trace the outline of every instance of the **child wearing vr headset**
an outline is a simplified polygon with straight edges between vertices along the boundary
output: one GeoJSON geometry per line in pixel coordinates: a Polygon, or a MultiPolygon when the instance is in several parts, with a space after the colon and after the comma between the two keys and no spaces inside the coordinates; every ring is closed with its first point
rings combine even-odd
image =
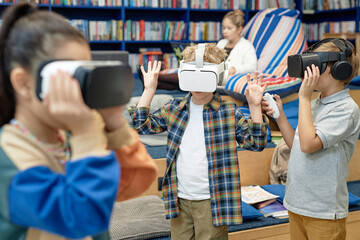
{"type": "Polygon", "coordinates": [[[46,11],[39,11],[35,4],[21,3],[10,6],[2,16],[3,21],[0,31],[0,147],[0,216],[1,240],[16,240],[25,239],[32,240],[95,239],[109,239],[108,228],[114,201],[127,199],[143,192],[156,177],[156,166],[144,147],[140,142],[137,133],[131,129],[122,117],[123,106],[101,109],[97,115],[84,103],[78,81],[65,72],[59,72],[51,77],[49,90],[42,103],[36,95],[35,82],[38,68],[43,61],[56,59],[91,60],[91,55],[89,45],[80,31],[73,27],[60,15],[46,11]],[[65,130],[71,133],[70,139],[65,130]]]}
{"type": "Polygon", "coordinates": [[[241,190],[237,150],[237,143],[243,148],[253,151],[262,151],[266,144],[266,131],[268,124],[268,118],[262,114],[261,102],[266,85],[261,87],[262,77],[256,74],[253,81],[248,74],[248,86],[246,94],[251,114],[250,120],[246,120],[243,113],[234,103],[222,100],[220,96],[216,91],[216,81],[226,53],[213,44],[187,46],[182,53],[183,59],[182,71],[179,71],[180,82],[185,81],[184,86],[190,93],[183,98],[177,98],[171,101],[153,113],[149,115],[149,107],[158,83],[157,79],[161,66],[161,62],[148,63],[148,72],[141,67],[144,77],[145,89],[137,105],[129,107],[129,111],[132,121],[132,126],[141,134],[153,134],[168,131],[167,160],[167,166],[162,185],[163,196],[165,203],[166,217],[171,220],[171,239],[227,239],[228,231],[228,226],[242,223],[241,212],[241,190]],[[184,75],[191,79],[182,79],[184,75]]]}
{"type": "MultiPolygon", "coordinates": [[[[243,73],[251,73],[256,71],[257,67],[257,57],[255,49],[251,42],[243,37],[241,36],[245,22],[244,17],[244,13],[241,9],[236,9],[225,14],[222,20],[222,33],[224,38],[220,40],[217,44],[218,47],[225,50],[227,54],[225,62],[227,66],[226,75],[220,85],[225,86],[228,78],[234,74],[243,73]]],[[[178,76],[175,72],[170,74],[160,74],[158,78],[158,89],[166,89],[170,90],[179,89],[179,81],[178,76]]],[[[137,66],[137,70],[140,80],[143,81],[142,73],[139,66],[137,66]]]]}
{"type": "MultiPolygon", "coordinates": [[[[302,84],[299,91],[299,107],[298,126],[295,132],[291,127],[284,113],[280,97],[275,95],[276,102],[281,114],[276,120],[285,141],[291,151],[288,168],[286,190],[284,205],[289,210],[290,232],[291,239],[317,239],[321,240],[336,239],[346,239],[346,228],[345,224],[348,213],[348,193],[346,181],[348,176],[348,163],[355,149],[360,130],[360,115],[358,106],[351,97],[346,86],[355,75],[359,65],[358,57],[352,44],[348,40],[333,38],[329,38],[316,43],[303,54],[289,56],[288,63],[289,75],[293,77],[303,77],[302,84]],[[314,90],[321,92],[316,99],[311,100],[314,90]]],[[[264,100],[263,107],[267,114],[272,115],[274,110],[264,100]]]]}

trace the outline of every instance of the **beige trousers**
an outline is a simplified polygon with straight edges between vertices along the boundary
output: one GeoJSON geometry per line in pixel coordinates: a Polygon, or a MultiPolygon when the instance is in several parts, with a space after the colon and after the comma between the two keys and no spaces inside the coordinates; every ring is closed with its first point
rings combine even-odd
{"type": "Polygon", "coordinates": [[[346,236],[346,218],[342,219],[336,219],[332,220],[328,219],[321,219],[308,217],[296,214],[290,211],[289,211],[290,234],[291,240],[345,240],[346,236]]]}
{"type": "Polygon", "coordinates": [[[209,199],[205,200],[200,200],[196,201],[192,200],[187,200],[179,198],[178,200],[179,204],[179,215],[177,218],[171,219],[171,240],[228,240],[228,225],[215,227],[212,220],[211,204],[209,199]]]}

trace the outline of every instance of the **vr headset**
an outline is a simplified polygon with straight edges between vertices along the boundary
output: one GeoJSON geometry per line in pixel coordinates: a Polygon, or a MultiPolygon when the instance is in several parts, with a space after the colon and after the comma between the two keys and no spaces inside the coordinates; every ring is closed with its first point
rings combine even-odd
{"type": "Polygon", "coordinates": [[[205,48],[205,44],[198,44],[198,48],[195,52],[195,62],[184,62],[184,60],[180,61],[180,66],[178,70],[179,85],[180,89],[184,91],[205,92],[215,92],[217,85],[221,83],[224,78],[225,72],[225,65],[224,61],[219,64],[208,63],[203,61],[204,54],[205,48]]]}
{"type": "Polygon", "coordinates": [[[97,109],[123,105],[127,103],[131,97],[134,82],[131,70],[128,64],[120,61],[82,61],[62,60],[60,61],[47,61],[40,66],[38,73],[36,87],[36,95],[41,100],[44,98],[49,89],[50,78],[60,70],[70,73],[80,84],[81,91],[84,101],[90,108],[97,109]]]}
{"type": "Polygon", "coordinates": [[[320,73],[321,75],[326,69],[328,62],[335,62],[331,68],[331,73],[334,78],[338,80],[344,80],[350,77],[353,71],[353,67],[346,59],[351,56],[354,48],[352,44],[348,41],[344,39],[334,38],[327,38],[317,43],[312,46],[306,51],[301,54],[299,54],[288,56],[288,75],[291,77],[304,78],[304,72],[308,66],[314,65],[319,67],[320,73]],[[340,52],[312,52],[316,49],[321,45],[327,42],[333,42],[340,50],[340,52]]]}

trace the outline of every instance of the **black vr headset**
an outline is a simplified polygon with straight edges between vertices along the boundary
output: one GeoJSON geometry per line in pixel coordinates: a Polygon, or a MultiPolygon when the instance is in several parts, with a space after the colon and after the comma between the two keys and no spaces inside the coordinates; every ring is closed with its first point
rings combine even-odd
{"type": "Polygon", "coordinates": [[[84,101],[90,108],[97,109],[123,105],[127,103],[132,95],[133,84],[134,84],[132,71],[128,64],[120,61],[84,61],[63,60],[59,61],[46,61],[39,67],[36,86],[36,95],[41,100],[44,98],[49,88],[49,86],[51,75],[56,74],[60,70],[70,73],[79,82],[84,101]]]}
{"type": "Polygon", "coordinates": [[[288,56],[288,75],[291,77],[304,78],[304,72],[308,66],[314,65],[319,67],[320,73],[321,75],[326,69],[328,62],[335,62],[331,68],[331,73],[334,78],[338,80],[345,80],[350,77],[353,71],[353,67],[346,59],[351,56],[354,48],[352,44],[348,40],[336,38],[327,38],[311,46],[311,47],[301,54],[299,54],[288,56]],[[340,50],[340,52],[312,52],[325,42],[333,42],[340,50]]]}

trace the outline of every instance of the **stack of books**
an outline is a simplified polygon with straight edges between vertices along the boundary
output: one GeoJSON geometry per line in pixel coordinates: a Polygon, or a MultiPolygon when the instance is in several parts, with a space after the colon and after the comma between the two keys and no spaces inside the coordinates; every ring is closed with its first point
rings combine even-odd
{"type": "Polygon", "coordinates": [[[268,217],[270,216],[276,218],[288,218],[288,212],[286,208],[280,202],[276,201],[274,201],[274,202],[268,205],[261,208],[259,208],[259,211],[264,214],[264,217],[268,217]]]}
{"type": "Polygon", "coordinates": [[[263,213],[265,218],[271,216],[275,218],[286,218],[288,217],[288,213],[286,209],[281,203],[276,200],[279,196],[270,193],[259,186],[245,186],[241,188],[242,200],[244,202],[254,206],[256,208],[262,213],[263,213]]]}

